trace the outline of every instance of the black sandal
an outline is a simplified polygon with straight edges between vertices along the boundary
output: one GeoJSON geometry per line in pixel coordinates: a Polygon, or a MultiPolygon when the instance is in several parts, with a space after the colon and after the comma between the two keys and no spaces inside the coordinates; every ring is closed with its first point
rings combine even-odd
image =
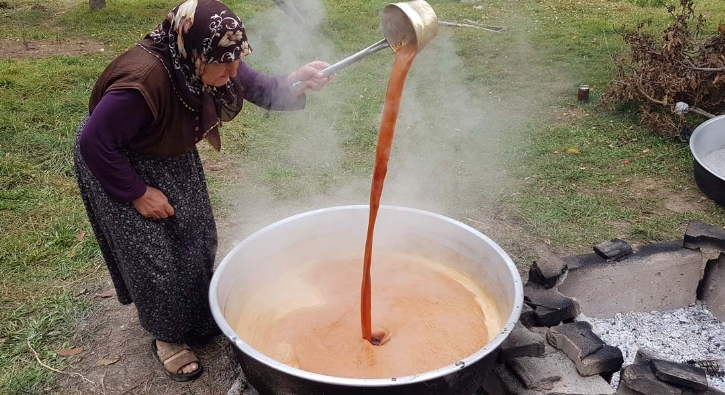
{"type": "Polygon", "coordinates": [[[196,356],[185,343],[171,343],[159,350],[154,338],[151,346],[153,356],[163,367],[165,373],[173,380],[179,382],[189,381],[198,378],[203,372],[203,368],[196,356]],[[182,367],[195,362],[198,364],[198,368],[194,371],[190,373],[177,373],[182,367]]]}

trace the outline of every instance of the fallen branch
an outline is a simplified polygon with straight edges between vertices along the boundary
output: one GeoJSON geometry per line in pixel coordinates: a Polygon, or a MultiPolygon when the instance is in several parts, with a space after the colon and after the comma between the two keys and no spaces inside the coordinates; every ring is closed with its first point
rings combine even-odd
{"type": "MultiPolygon", "coordinates": [[[[717,116],[708,112],[697,107],[688,107],[685,112],[690,111],[708,118],[713,118],[717,116]]],[[[653,103],[665,106],[670,106],[666,102],[655,99],[650,96],[643,90],[641,86],[638,85],[637,88],[642,95],[653,103]]]]}
{"type": "Polygon", "coordinates": [[[67,372],[59,370],[47,365],[41,361],[38,354],[34,349],[29,341],[30,340],[26,340],[27,345],[34,355],[35,358],[40,365],[45,368],[57,373],[69,375],[75,375],[80,377],[91,384],[95,385],[95,383],[79,373],[73,372],[67,372]]]}
{"type": "Polygon", "coordinates": [[[709,118],[713,118],[717,116],[714,114],[712,114],[706,111],[696,107],[690,107],[690,111],[694,112],[695,113],[709,118]]]}
{"type": "Polygon", "coordinates": [[[725,71],[725,67],[699,67],[692,63],[691,59],[687,59],[684,61],[677,62],[684,67],[688,68],[688,69],[697,71],[714,72],[725,71]]]}
{"type": "Polygon", "coordinates": [[[472,28],[484,30],[496,33],[501,33],[507,29],[503,27],[487,26],[481,26],[469,24],[459,23],[453,22],[439,21],[438,23],[442,26],[455,27],[472,28]]]}
{"type": "Polygon", "coordinates": [[[690,67],[690,69],[698,71],[714,72],[725,71],[725,68],[704,68],[694,67],[690,67]]]}
{"type": "Polygon", "coordinates": [[[655,99],[650,96],[646,93],[645,92],[640,85],[637,85],[637,88],[642,95],[646,98],[654,103],[665,106],[669,105],[666,102],[655,99]]]}

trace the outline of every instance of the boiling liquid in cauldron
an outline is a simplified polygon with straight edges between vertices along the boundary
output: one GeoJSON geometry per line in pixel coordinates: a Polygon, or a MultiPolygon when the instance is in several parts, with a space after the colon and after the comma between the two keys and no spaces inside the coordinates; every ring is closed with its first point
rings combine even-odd
{"type": "MultiPolygon", "coordinates": [[[[359,304],[359,284],[361,272],[358,255],[297,263],[286,266],[284,276],[269,274],[254,281],[254,294],[242,308],[234,329],[240,338],[262,353],[278,361],[306,371],[339,377],[356,378],[376,378],[397,377],[429,371],[454,363],[482,348],[502,327],[498,311],[490,297],[468,277],[448,267],[420,256],[378,252],[371,270],[376,283],[372,319],[377,329],[382,329],[391,336],[383,346],[375,346],[360,337],[359,304]]],[[[461,258],[448,257],[448,263],[461,258]]]]}

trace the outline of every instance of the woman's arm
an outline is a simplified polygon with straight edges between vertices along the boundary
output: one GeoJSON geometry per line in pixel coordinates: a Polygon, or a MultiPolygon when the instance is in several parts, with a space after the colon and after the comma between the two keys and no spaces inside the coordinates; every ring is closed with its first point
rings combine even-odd
{"type": "Polygon", "coordinates": [[[122,154],[121,150],[132,138],[138,134],[140,129],[153,121],[153,115],[140,91],[129,89],[111,91],[105,94],[93,111],[82,132],[79,142],[80,151],[89,169],[100,183],[106,193],[115,200],[122,202],[130,202],[143,196],[146,192],[147,187],[145,183],[122,154]]]}
{"type": "Polygon", "coordinates": [[[306,97],[303,91],[294,91],[290,89],[292,84],[301,80],[308,81],[307,87],[314,90],[320,90],[331,78],[315,76],[321,70],[328,66],[326,62],[316,61],[308,64],[288,75],[270,77],[258,72],[241,61],[237,73],[237,79],[241,82],[245,92],[245,99],[258,106],[268,110],[287,111],[304,109],[306,104],[306,97]]]}
{"type": "Polygon", "coordinates": [[[81,134],[79,142],[80,151],[89,169],[100,183],[105,192],[114,199],[121,202],[132,202],[137,211],[144,217],[155,219],[165,218],[174,215],[174,210],[163,192],[146,184],[121,153],[121,149],[145,126],[153,122],[153,114],[140,92],[130,89],[111,91],[105,94],[93,111],[81,134]]]}

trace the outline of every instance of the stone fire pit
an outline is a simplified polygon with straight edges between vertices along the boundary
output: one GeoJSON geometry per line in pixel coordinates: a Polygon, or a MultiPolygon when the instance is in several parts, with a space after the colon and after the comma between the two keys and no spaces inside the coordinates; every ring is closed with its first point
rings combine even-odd
{"type": "MultiPolygon", "coordinates": [[[[725,328],[725,229],[694,221],[689,224],[683,240],[632,247],[624,241],[616,239],[594,246],[594,253],[561,258],[554,256],[540,257],[531,267],[528,282],[524,288],[526,306],[515,329],[501,346],[496,366],[477,395],[688,395],[692,394],[725,395],[725,328]]],[[[256,395],[257,391],[246,384],[242,375],[227,395],[256,395]]]]}

